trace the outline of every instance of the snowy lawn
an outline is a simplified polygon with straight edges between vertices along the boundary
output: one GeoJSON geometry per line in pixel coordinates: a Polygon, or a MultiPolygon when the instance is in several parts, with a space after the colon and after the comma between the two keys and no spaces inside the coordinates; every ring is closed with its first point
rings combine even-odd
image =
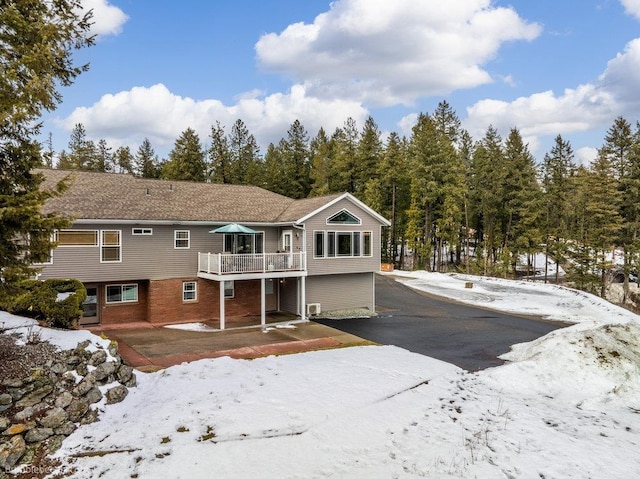
{"type": "Polygon", "coordinates": [[[81,427],[65,441],[57,455],[66,469],[75,468],[74,477],[137,478],[312,478],[319,477],[372,478],[410,477],[503,478],[628,478],[640,476],[640,324],[637,316],[589,295],[550,285],[423,273],[400,273],[407,285],[479,305],[578,323],[529,343],[517,345],[505,357],[509,364],[475,373],[392,346],[369,346],[265,358],[248,361],[225,358],[197,361],[150,374],[138,373],[138,384],[122,403],[107,406],[97,423],[81,427]],[[475,282],[471,290],[463,288],[466,280],[475,282]]]}

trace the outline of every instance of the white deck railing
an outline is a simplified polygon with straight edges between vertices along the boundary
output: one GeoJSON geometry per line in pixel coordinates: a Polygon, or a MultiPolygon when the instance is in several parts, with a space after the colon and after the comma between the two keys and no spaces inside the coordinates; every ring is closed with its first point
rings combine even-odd
{"type": "Polygon", "coordinates": [[[211,253],[198,253],[198,272],[203,272],[216,275],[250,273],[266,273],[288,271],[306,271],[306,255],[303,251],[297,253],[281,253],[247,254],[211,253]]]}

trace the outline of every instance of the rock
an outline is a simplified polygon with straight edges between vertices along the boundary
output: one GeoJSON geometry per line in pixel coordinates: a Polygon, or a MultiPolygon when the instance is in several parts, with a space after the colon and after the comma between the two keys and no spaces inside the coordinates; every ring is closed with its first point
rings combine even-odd
{"type": "Polygon", "coordinates": [[[78,397],[86,395],[89,391],[89,390],[95,386],[95,379],[93,375],[88,375],[71,391],[74,396],[78,397]]]}
{"type": "Polygon", "coordinates": [[[95,366],[99,365],[103,363],[107,360],[107,353],[103,350],[99,350],[94,352],[91,356],[89,360],[89,364],[95,366]]]}
{"type": "Polygon", "coordinates": [[[25,396],[27,394],[35,389],[35,388],[34,384],[27,384],[20,388],[11,388],[7,391],[12,397],[14,401],[14,402],[19,400],[25,396]]]}
{"type": "Polygon", "coordinates": [[[68,391],[64,391],[56,398],[55,403],[54,403],[56,407],[65,408],[70,404],[73,399],[73,395],[69,392],[68,391]]]}
{"type": "Polygon", "coordinates": [[[57,375],[62,374],[67,371],[67,369],[66,365],[61,362],[57,361],[53,363],[51,367],[51,371],[57,375]]]}
{"type": "Polygon", "coordinates": [[[62,380],[69,384],[75,384],[76,380],[76,376],[72,371],[68,371],[62,375],[62,380]]]}
{"type": "Polygon", "coordinates": [[[98,419],[99,410],[95,409],[89,409],[85,415],[81,418],[80,423],[82,425],[90,424],[97,421],[98,419]]]}
{"type": "Polygon", "coordinates": [[[97,381],[102,381],[110,375],[114,374],[116,370],[117,366],[114,362],[110,361],[98,365],[94,371],[91,372],[97,381]]]}
{"type": "Polygon", "coordinates": [[[89,402],[86,398],[82,397],[73,400],[65,410],[67,413],[70,421],[77,422],[86,414],[89,409],[89,402]]]}
{"type": "Polygon", "coordinates": [[[128,394],[128,390],[124,385],[119,385],[114,387],[107,390],[106,394],[107,404],[112,404],[121,402],[128,394]]]}
{"type": "Polygon", "coordinates": [[[129,380],[126,381],[122,383],[125,386],[130,388],[131,387],[135,387],[137,383],[137,380],[135,374],[132,374],[132,375],[129,380]]]}
{"type": "Polygon", "coordinates": [[[110,343],[108,349],[109,352],[112,356],[116,356],[118,352],[118,343],[115,341],[110,341],[110,343]]]}
{"type": "Polygon", "coordinates": [[[80,363],[76,365],[75,369],[77,373],[81,376],[85,376],[89,373],[86,363],[82,362],[80,362],[80,363]]]}
{"type": "Polygon", "coordinates": [[[10,440],[3,444],[0,444],[0,471],[10,471],[24,454],[26,449],[26,444],[21,435],[15,435],[10,440]]]}
{"type": "Polygon", "coordinates": [[[80,363],[81,362],[81,358],[79,356],[75,355],[70,355],[66,360],[66,364],[70,366],[74,366],[80,363]]]}
{"type": "Polygon", "coordinates": [[[31,406],[26,407],[22,410],[17,413],[13,416],[13,420],[18,422],[22,422],[30,418],[41,411],[48,408],[47,404],[42,403],[38,403],[38,404],[31,406]]]}
{"type": "Polygon", "coordinates": [[[119,382],[123,384],[128,381],[129,381],[131,377],[133,374],[133,368],[127,365],[121,365],[118,370],[117,373],[117,378],[119,382]]]}
{"type": "Polygon", "coordinates": [[[6,394],[0,394],[0,412],[4,411],[10,408],[13,404],[13,397],[9,394],[4,393],[6,394]]]}
{"type": "Polygon", "coordinates": [[[89,390],[85,396],[91,405],[92,404],[96,403],[101,400],[103,396],[99,388],[94,386],[93,388],[89,390]]]}
{"type": "Polygon", "coordinates": [[[15,379],[5,379],[0,382],[0,385],[5,387],[16,388],[20,388],[24,386],[24,384],[22,380],[13,378],[15,379]]]}
{"type": "Polygon", "coordinates": [[[54,428],[54,433],[57,435],[61,435],[68,436],[74,432],[76,430],[77,426],[72,422],[68,421],[56,428],[54,428]]]}
{"type": "Polygon", "coordinates": [[[55,428],[59,427],[67,421],[68,416],[64,409],[59,407],[55,407],[47,412],[43,417],[37,420],[39,424],[46,428],[55,428]]]}
{"type": "Polygon", "coordinates": [[[91,341],[87,339],[77,344],[76,351],[80,351],[84,352],[87,347],[91,344],[91,341]]]}
{"type": "Polygon", "coordinates": [[[49,428],[35,428],[30,430],[25,434],[24,438],[27,443],[33,443],[40,442],[44,440],[53,435],[53,429],[49,428]]]}
{"type": "Polygon", "coordinates": [[[4,431],[7,427],[8,428],[11,423],[8,418],[0,416],[0,431],[4,431]]]}
{"type": "Polygon", "coordinates": [[[32,406],[36,404],[53,391],[53,385],[46,385],[29,393],[17,402],[16,405],[18,407],[23,407],[32,406]]]}
{"type": "Polygon", "coordinates": [[[47,454],[51,454],[57,451],[61,446],[65,438],[65,435],[55,435],[47,439],[45,443],[45,447],[47,454]]]}
{"type": "Polygon", "coordinates": [[[2,435],[5,436],[11,436],[21,434],[27,430],[30,429],[29,424],[26,422],[19,422],[21,423],[17,423],[13,424],[3,431],[2,435]]]}

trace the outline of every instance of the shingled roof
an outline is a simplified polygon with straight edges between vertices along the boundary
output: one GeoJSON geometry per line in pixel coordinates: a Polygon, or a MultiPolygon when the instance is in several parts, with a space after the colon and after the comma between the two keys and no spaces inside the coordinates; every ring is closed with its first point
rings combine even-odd
{"type": "Polygon", "coordinates": [[[38,169],[46,177],[42,188],[54,188],[57,182],[69,177],[69,188],[61,197],[48,199],[44,207],[44,213],[52,212],[82,220],[188,221],[262,223],[282,223],[293,222],[307,215],[340,196],[340,194],[296,200],[253,186],[201,183],[137,178],[131,175],[77,171],[38,169]]]}

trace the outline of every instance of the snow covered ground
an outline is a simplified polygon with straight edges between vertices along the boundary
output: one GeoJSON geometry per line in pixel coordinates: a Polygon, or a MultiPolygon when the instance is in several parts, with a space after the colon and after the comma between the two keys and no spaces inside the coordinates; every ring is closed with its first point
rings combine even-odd
{"type": "Polygon", "coordinates": [[[97,423],[78,428],[57,454],[66,468],[76,468],[73,477],[137,478],[321,478],[325,477],[368,478],[418,477],[455,478],[640,478],[640,324],[637,316],[590,295],[551,285],[439,274],[395,272],[409,286],[481,306],[507,311],[542,315],[550,319],[577,323],[529,343],[514,345],[505,365],[472,374],[447,363],[390,346],[365,346],[243,361],[226,358],[197,361],[150,374],[138,373],[138,384],[122,403],[108,406],[97,423]],[[473,281],[473,289],[463,287],[466,281],[473,281]]]}

